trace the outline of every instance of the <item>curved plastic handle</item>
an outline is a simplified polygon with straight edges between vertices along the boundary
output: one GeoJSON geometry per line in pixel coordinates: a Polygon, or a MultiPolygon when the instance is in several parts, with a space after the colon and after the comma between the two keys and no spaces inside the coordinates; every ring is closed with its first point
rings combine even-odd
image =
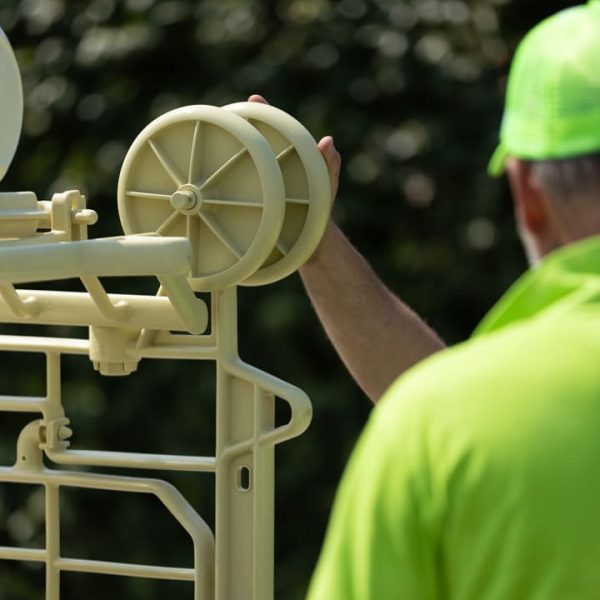
{"type": "MultiPolygon", "coordinates": [[[[250,381],[275,396],[284,400],[289,404],[291,411],[291,417],[289,422],[262,435],[260,439],[261,444],[268,445],[274,445],[301,435],[308,427],[312,418],[312,405],[308,396],[303,390],[245,363],[239,359],[237,361],[225,364],[227,372],[246,381],[250,381]]],[[[225,454],[236,454],[252,445],[253,440],[229,447],[225,454]]]]}

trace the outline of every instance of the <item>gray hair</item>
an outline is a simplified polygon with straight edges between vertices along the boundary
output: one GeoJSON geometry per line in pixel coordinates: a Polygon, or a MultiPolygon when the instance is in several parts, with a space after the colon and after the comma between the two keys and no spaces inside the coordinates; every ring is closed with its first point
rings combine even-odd
{"type": "Polygon", "coordinates": [[[531,166],[533,176],[546,195],[556,201],[567,202],[581,201],[590,202],[597,202],[600,207],[600,152],[595,154],[583,155],[572,158],[556,159],[533,161],[528,161],[531,166]]]}

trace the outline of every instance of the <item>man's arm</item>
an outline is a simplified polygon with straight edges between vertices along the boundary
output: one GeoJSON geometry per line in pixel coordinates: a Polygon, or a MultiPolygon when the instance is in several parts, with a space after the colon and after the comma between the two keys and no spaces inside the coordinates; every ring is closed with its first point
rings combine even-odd
{"type": "MultiPolygon", "coordinates": [[[[304,266],[300,268],[300,275],[317,314],[329,338],[351,374],[370,399],[375,403],[396,377],[413,365],[444,347],[443,343],[434,331],[407,306],[388,290],[365,260],[334,223],[330,222],[318,249],[304,266]]],[[[332,138],[328,136],[319,141],[319,148],[326,162],[331,181],[331,197],[335,198],[337,192],[341,160],[332,138]]],[[[248,101],[268,103],[261,95],[251,95],[248,101]]]]}
{"type": "MultiPolygon", "coordinates": [[[[444,347],[444,344],[433,330],[383,284],[366,261],[334,223],[330,222],[318,248],[311,258],[300,270],[302,280],[325,331],[351,374],[370,399],[375,403],[398,376],[413,365],[444,347]]],[[[333,198],[337,192],[341,160],[331,137],[325,137],[318,143],[330,173],[333,198]]]]}
{"type": "Polygon", "coordinates": [[[384,285],[365,260],[351,244],[338,227],[331,222],[316,253],[300,270],[301,277],[319,318],[328,336],[351,374],[370,399],[375,403],[398,376],[413,365],[444,347],[443,343],[434,331],[384,285]]]}

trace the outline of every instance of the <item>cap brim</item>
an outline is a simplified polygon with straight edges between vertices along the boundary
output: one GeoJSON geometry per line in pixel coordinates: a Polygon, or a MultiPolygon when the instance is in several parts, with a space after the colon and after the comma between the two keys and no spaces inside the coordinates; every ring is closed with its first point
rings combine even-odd
{"type": "Polygon", "coordinates": [[[506,160],[508,156],[508,152],[501,142],[491,157],[488,166],[488,174],[493,177],[498,177],[504,174],[506,160]]]}

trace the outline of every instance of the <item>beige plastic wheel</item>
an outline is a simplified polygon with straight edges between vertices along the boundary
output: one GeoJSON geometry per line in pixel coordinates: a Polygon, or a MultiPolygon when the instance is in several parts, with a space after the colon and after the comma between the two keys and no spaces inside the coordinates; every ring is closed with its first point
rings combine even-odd
{"type": "Polygon", "coordinates": [[[275,247],[260,269],[241,282],[241,285],[262,285],[276,281],[292,273],[308,259],[316,248],[323,234],[328,221],[331,208],[331,196],[330,179],[326,165],[314,139],[302,124],[285,112],[272,106],[254,102],[244,102],[225,106],[227,110],[232,111],[243,117],[263,135],[271,146],[282,171],[286,192],[286,206],[284,223],[275,247]]]}
{"type": "Polygon", "coordinates": [[[21,131],[23,112],[23,96],[21,79],[18,65],[9,41],[4,32],[0,28],[0,152],[0,180],[2,180],[10,165],[17,147],[21,131]]]}
{"type": "Polygon", "coordinates": [[[155,119],[135,139],[124,160],[118,182],[118,206],[122,225],[126,234],[156,233],[162,235],[189,237],[194,260],[189,282],[195,290],[221,289],[244,280],[264,264],[278,240],[285,213],[285,189],[279,165],[268,143],[259,131],[235,113],[211,106],[195,105],[175,109],[155,119]]]}

